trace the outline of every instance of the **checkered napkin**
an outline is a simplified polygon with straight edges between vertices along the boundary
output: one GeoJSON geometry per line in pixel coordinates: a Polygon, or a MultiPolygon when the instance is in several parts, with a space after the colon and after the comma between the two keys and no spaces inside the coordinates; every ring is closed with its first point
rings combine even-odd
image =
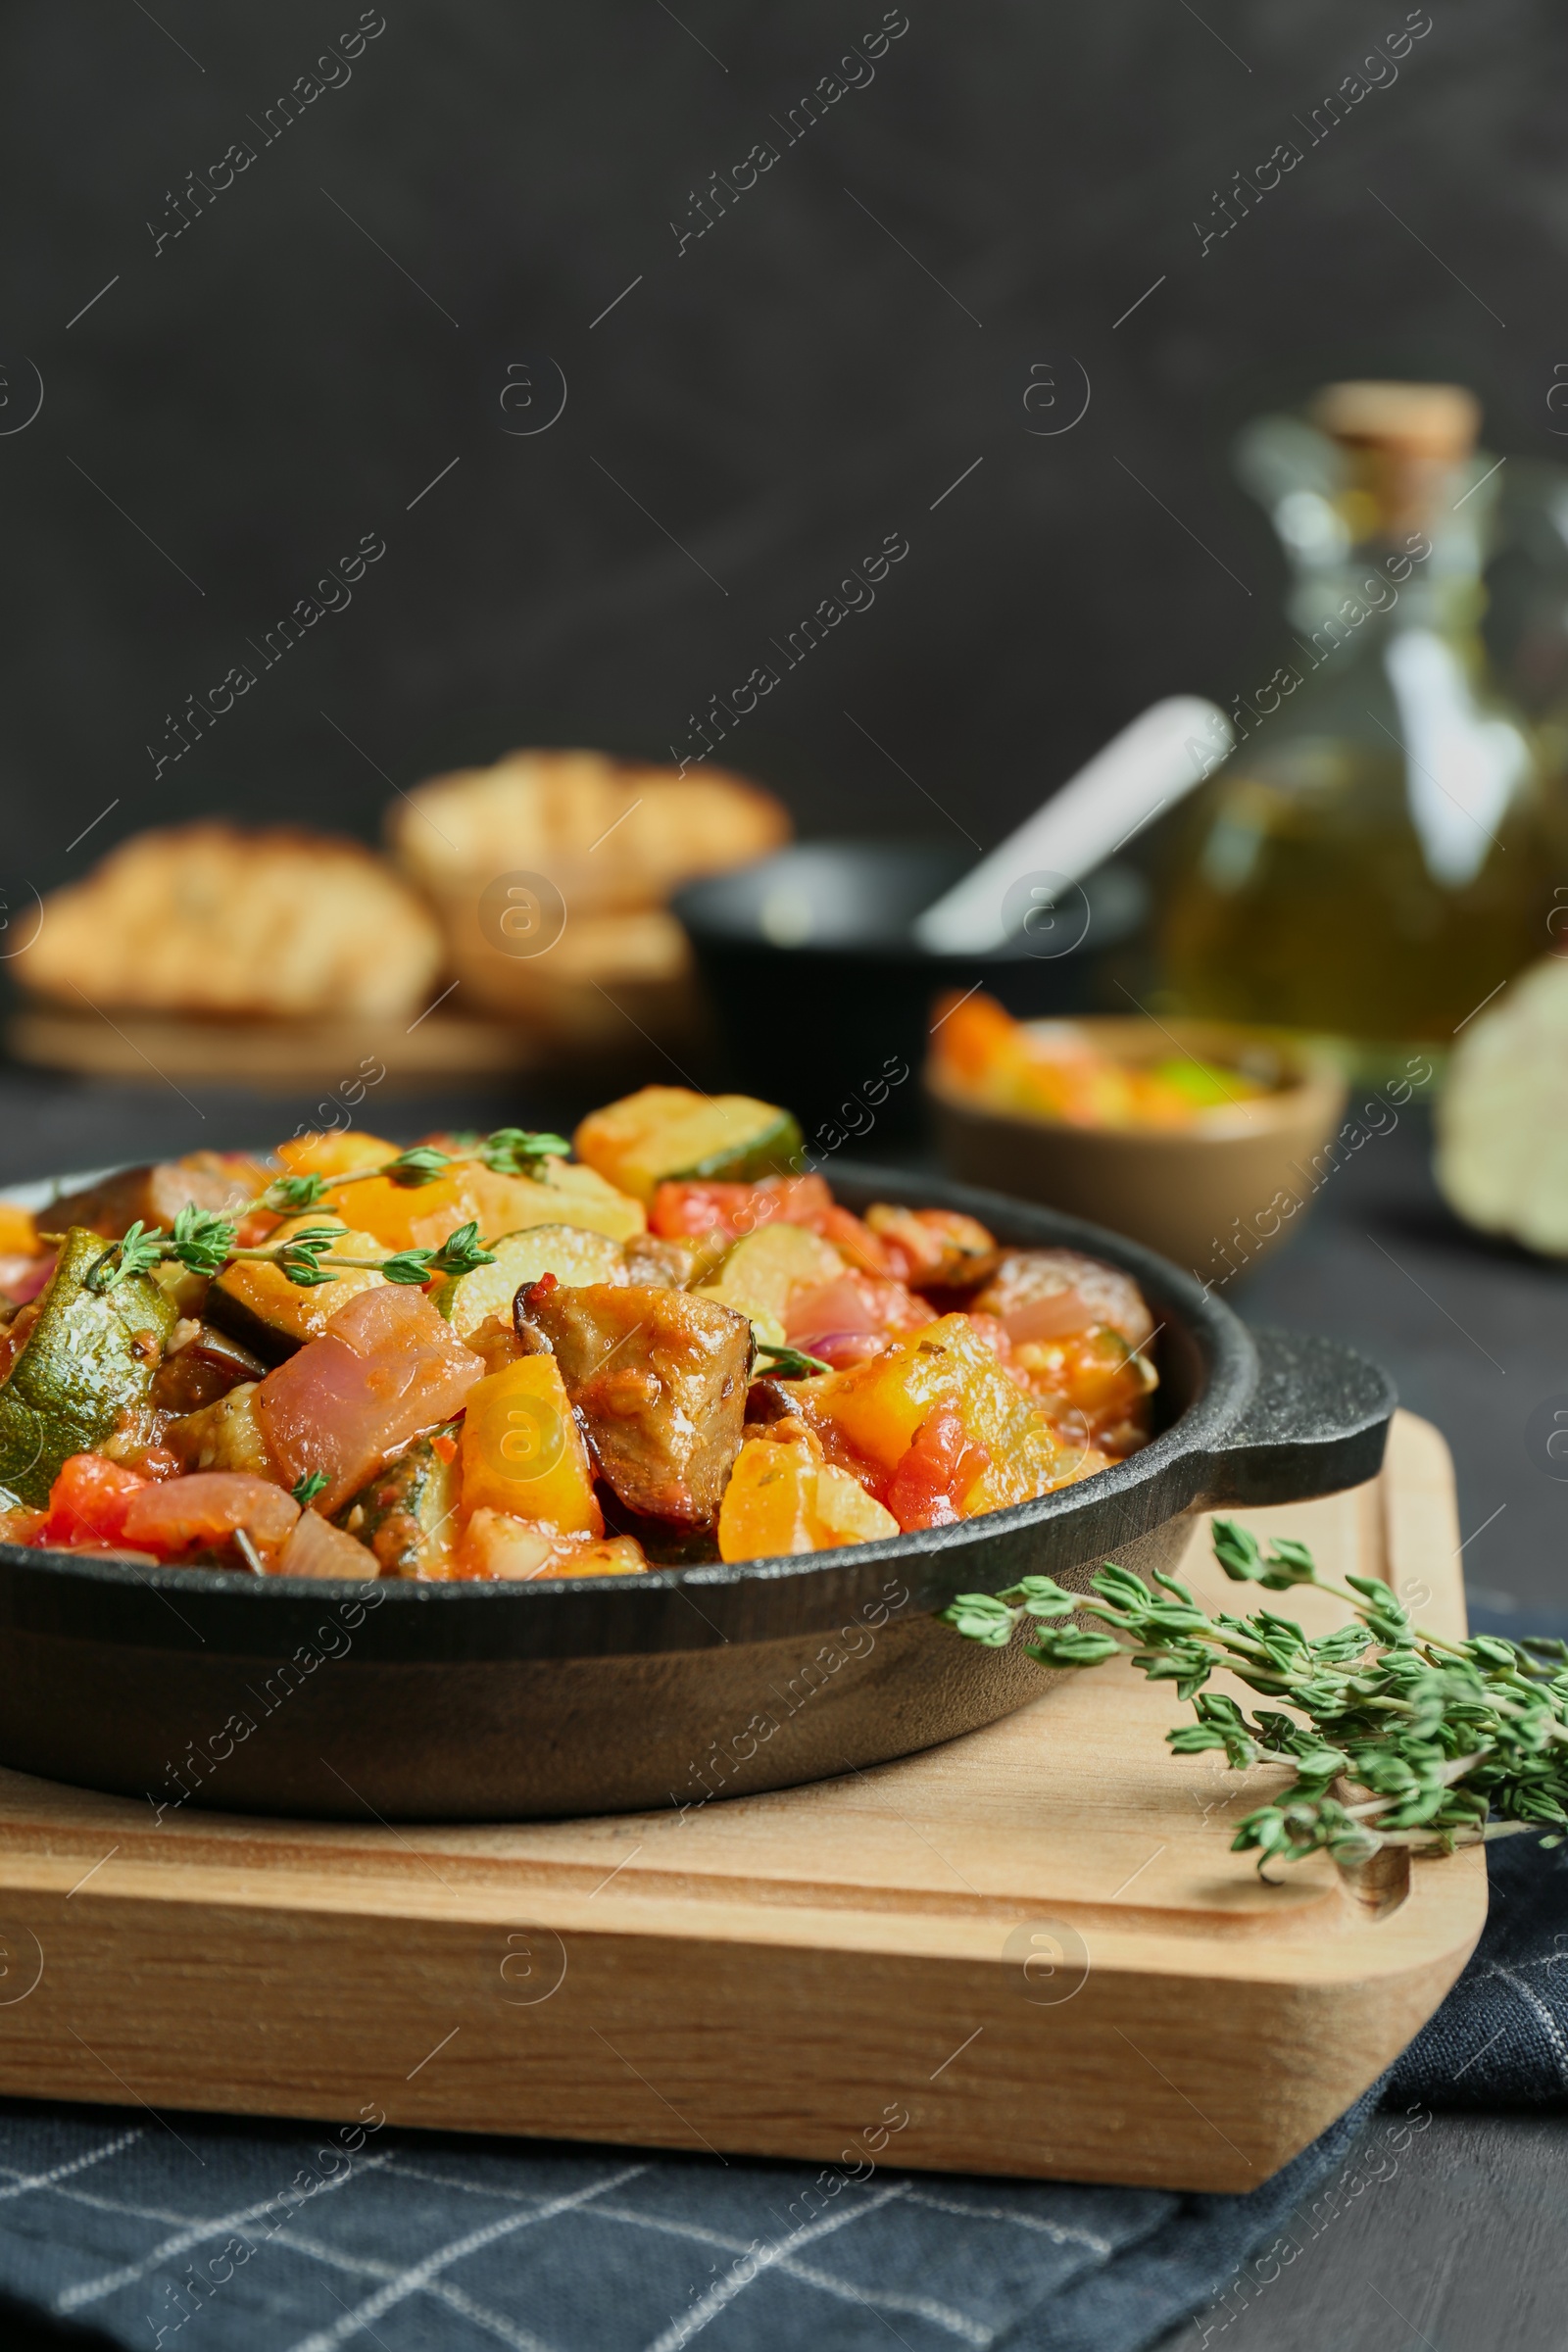
{"type": "Polygon", "coordinates": [[[1344,2161],[1361,2120],[1357,2112],[1250,2196],[1200,2195],[892,2173],[846,2184],[823,2210],[802,2199],[817,2169],[382,2131],[346,2161],[335,2135],[211,2119],[10,2103],[0,2107],[0,2290],[28,2308],[143,2352],[674,2352],[695,2343],[705,2352],[933,2352],[971,2347],[1009,2352],[1136,2352],[1195,2308],[1344,2161]]]}
{"type": "Polygon", "coordinates": [[[1544,1851],[1535,1836],[1525,1835],[1489,1847],[1490,1909],[1488,1925],[1476,1955],[1446,2002],[1398,2061],[1385,2088],[1391,2102],[1422,2101],[1435,2108],[1568,2108],[1568,1846],[1544,1851]]]}
{"type": "Polygon", "coordinates": [[[1247,2195],[1200,2195],[879,2171],[821,2195],[818,2168],[379,2130],[366,2135],[199,2117],[0,2102],[0,2298],[141,2352],[1138,2352],[1199,2308],[1342,2167],[1381,2094],[1403,2105],[1568,2105],[1568,1854],[1524,1838],[1491,1849],[1494,1909],[1482,1946],[1449,1999],[1382,2085],[1264,2186],[1247,2195]]]}

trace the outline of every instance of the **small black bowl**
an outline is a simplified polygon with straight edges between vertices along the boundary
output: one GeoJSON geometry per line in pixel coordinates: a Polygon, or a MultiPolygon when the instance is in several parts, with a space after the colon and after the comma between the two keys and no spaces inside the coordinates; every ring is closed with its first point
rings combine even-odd
{"type": "Polygon", "coordinates": [[[744,1073],[745,1090],[787,1104],[803,1120],[809,1148],[836,1150],[831,1133],[867,1133],[869,1110],[885,1135],[913,1134],[919,1126],[918,1073],[926,1052],[933,1000],[940,992],[984,986],[1019,1018],[1130,1008],[1115,980],[1138,987],[1136,944],[1148,910],[1148,885],[1130,866],[1108,864],[1061,898],[1044,928],[990,955],[944,956],[923,949],[911,933],[914,919],[968,870],[968,856],[924,844],[827,842],[795,846],[760,862],[686,886],[671,903],[692,943],[732,1076],[744,1073]]]}

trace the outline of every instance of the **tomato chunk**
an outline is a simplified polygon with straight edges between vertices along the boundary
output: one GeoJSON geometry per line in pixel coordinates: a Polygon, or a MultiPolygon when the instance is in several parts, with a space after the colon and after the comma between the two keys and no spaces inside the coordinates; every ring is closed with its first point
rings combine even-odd
{"type": "Polygon", "coordinates": [[[126,1541],[125,1514],[134,1497],[151,1483],[134,1472],[88,1451],[67,1457],[51,1488],[47,1515],[33,1542],[41,1545],[78,1546],[88,1544],[113,1544],[126,1541]]]}
{"type": "Polygon", "coordinates": [[[853,1267],[874,1277],[889,1280],[902,1280],[906,1261],[895,1256],[866,1222],[841,1204],[831,1203],[814,1223],[814,1229],[840,1249],[853,1267]]]}
{"type": "Polygon", "coordinates": [[[996,1244],[988,1229],[963,1212],[939,1209],[912,1210],[887,1204],[874,1204],[867,1209],[865,1223],[888,1252],[896,1273],[903,1282],[932,1287],[953,1286],[988,1267],[996,1258],[996,1244]]]}
{"type": "Polygon", "coordinates": [[[650,1230],[663,1239],[678,1239],[717,1232],[735,1239],[772,1220],[813,1226],[834,1205],[824,1179],[813,1174],[797,1177],[770,1177],[752,1183],[716,1180],[667,1180],[658,1185],[649,1220],[650,1230]]]}
{"type": "Polygon", "coordinates": [[[992,1462],[988,1448],[969,1440],[957,1408],[944,1402],[923,1421],[887,1489],[886,1503],[904,1532],[956,1523],[962,1515],[961,1500],[992,1462]]]}

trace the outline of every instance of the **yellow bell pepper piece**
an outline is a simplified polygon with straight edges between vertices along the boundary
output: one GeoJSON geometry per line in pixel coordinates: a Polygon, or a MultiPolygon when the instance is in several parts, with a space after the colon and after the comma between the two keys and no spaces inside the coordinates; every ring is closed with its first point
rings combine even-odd
{"type": "Polygon", "coordinates": [[[940,1319],[869,1362],[812,1384],[813,1409],[831,1419],[859,1453],[892,1472],[906,1452],[922,1423],[939,1404],[951,1403],[957,1411],[967,1437],[990,1453],[990,1465],[958,1504],[964,1517],[1032,1497],[1085,1475],[1083,1451],[1064,1443],[1036,1404],[1008,1377],[968,1316],[956,1312],[940,1319]]]}
{"type": "Polygon", "coordinates": [[[540,1180],[495,1173],[477,1162],[464,1162],[417,1189],[395,1186],[389,1179],[372,1179],[350,1188],[343,1196],[356,1219],[393,1248],[438,1247],[461,1225],[472,1220],[487,1242],[543,1223],[567,1225],[622,1242],[646,1230],[646,1217],[641,1203],[618,1192],[589,1168],[553,1160],[540,1180]]]}
{"type": "MultiPolygon", "coordinates": [[[[279,1144],[276,1155],[290,1175],[318,1174],[326,1177],[342,1175],[384,1163],[397,1155],[399,1147],[375,1136],[343,1132],[311,1132],[279,1144]]],[[[356,1194],[365,1188],[355,1187],[356,1194]]]]}
{"type": "MultiPolygon", "coordinates": [[[[386,1178],[369,1178],[327,1194],[321,1205],[326,1211],[341,1213],[387,1250],[395,1251],[416,1247],[437,1247],[475,1213],[463,1181],[468,1170],[460,1168],[419,1187],[398,1187],[386,1178]]],[[[279,1145],[277,1155],[291,1174],[316,1174],[330,1179],[386,1163],[398,1155],[399,1146],[376,1137],[347,1133],[307,1135],[279,1145]]]]}
{"type": "MultiPolygon", "coordinates": [[[[294,1285],[275,1263],[241,1261],[231,1264],[218,1280],[217,1288],[259,1318],[270,1330],[301,1345],[323,1335],[332,1317],[363,1291],[383,1285],[384,1277],[369,1267],[355,1267],[316,1287],[294,1285]]],[[[378,1239],[372,1232],[343,1227],[319,1262],[325,1270],[339,1257],[376,1259],[384,1254],[378,1239]]],[[[282,1221],[268,1238],[268,1247],[283,1242],[299,1231],[339,1224],[328,1200],[322,1207],[282,1221]]]]}
{"type": "Polygon", "coordinates": [[[573,1415],[559,1367],[551,1354],[527,1356],[482,1379],[469,1391],[461,1443],[463,1511],[486,1508],[555,1527],[564,1532],[602,1537],[604,1526],[584,1442],[573,1415]]]}
{"type": "Polygon", "coordinates": [[[793,1440],[752,1439],[742,1446],[719,1511],[720,1557],[727,1561],[800,1554],[899,1533],[897,1520],[848,1473],[824,1464],[817,1442],[805,1437],[793,1440]]]}
{"type": "Polygon", "coordinates": [[[0,1255],[37,1254],[41,1247],[37,1239],[35,1220],[31,1212],[10,1203],[0,1202],[0,1255]]]}

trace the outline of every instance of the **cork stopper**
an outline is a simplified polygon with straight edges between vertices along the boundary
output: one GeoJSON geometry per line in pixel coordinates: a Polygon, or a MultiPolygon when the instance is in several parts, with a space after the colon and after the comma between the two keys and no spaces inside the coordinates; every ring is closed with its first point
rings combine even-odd
{"type": "Polygon", "coordinates": [[[1310,415],[1319,427],[1346,446],[1386,448],[1454,464],[1470,454],[1482,422],[1480,403],[1468,389],[1456,385],[1349,380],[1325,386],[1311,404],[1310,415]]]}
{"type": "Polygon", "coordinates": [[[1349,461],[1349,480],[1339,501],[1353,541],[1392,537],[1421,529],[1451,500],[1446,493],[1454,473],[1471,455],[1481,425],[1481,404],[1467,388],[1451,384],[1350,381],[1327,385],[1310,404],[1311,420],[1339,443],[1349,461]]]}

